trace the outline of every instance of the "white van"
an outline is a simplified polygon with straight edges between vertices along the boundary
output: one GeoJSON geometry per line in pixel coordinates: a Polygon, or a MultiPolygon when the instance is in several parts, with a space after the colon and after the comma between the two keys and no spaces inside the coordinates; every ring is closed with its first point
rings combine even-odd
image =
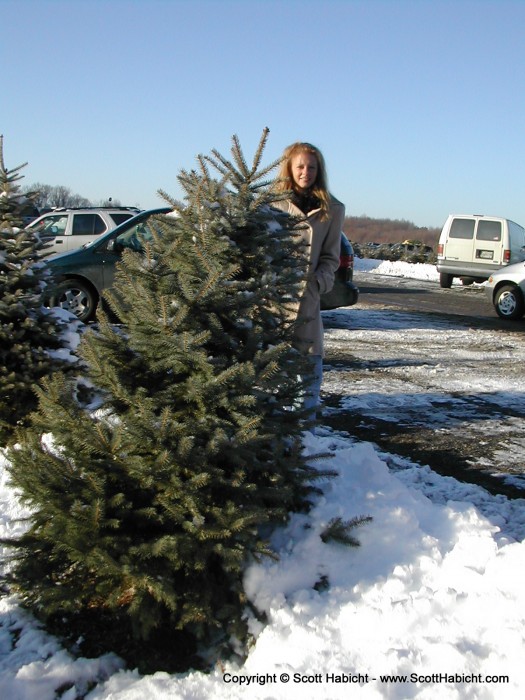
{"type": "Polygon", "coordinates": [[[440,287],[450,289],[454,277],[460,278],[464,285],[486,281],[495,270],[507,265],[525,260],[525,229],[509,219],[491,216],[451,214],[447,218],[440,235],[437,252],[437,270],[440,275],[440,287]]]}

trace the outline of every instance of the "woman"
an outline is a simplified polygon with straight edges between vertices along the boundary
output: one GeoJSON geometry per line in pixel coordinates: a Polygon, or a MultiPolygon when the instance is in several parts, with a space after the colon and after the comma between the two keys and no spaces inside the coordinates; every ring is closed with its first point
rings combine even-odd
{"type": "Polygon", "coordinates": [[[322,382],[323,328],[320,307],[320,295],[331,290],[334,283],[334,274],[339,266],[340,256],[341,235],[345,212],[344,205],[329,194],[324,159],[318,148],[306,142],[296,142],[285,149],[276,186],[278,192],[289,193],[289,197],[273,205],[306,222],[306,227],[300,229],[309,250],[309,262],[305,288],[300,301],[297,318],[298,322],[295,334],[297,346],[311,358],[313,369],[313,379],[305,392],[304,407],[310,410],[314,418],[319,401],[320,388],[322,382]]]}

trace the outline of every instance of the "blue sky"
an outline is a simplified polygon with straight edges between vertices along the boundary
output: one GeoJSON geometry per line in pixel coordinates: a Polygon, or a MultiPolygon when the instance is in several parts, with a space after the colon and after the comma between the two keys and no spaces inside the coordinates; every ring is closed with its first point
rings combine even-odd
{"type": "Polygon", "coordinates": [[[441,226],[450,212],[504,215],[525,226],[525,108],[525,1],[509,0],[0,0],[0,131],[4,136],[4,160],[9,169],[28,161],[23,184],[63,185],[95,202],[108,197],[145,208],[161,205],[158,189],[180,198],[177,173],[196,166],[196,155],[216,149],[229,156],[232,135],[238,134],[247,159],[251,160],[264,127],[271,129],[264,164],[277,159],[286,145],[297,140],[311,141],[324,151],[332,193],[345,203],[347,214],[408,220],[420,226],[441,226]]]}

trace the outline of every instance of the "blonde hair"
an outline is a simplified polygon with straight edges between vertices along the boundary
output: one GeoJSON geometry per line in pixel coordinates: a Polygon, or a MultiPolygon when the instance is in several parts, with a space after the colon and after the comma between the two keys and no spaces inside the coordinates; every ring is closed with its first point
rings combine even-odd
{"type": "Polygon", "coordinates": [[[283,192],[295,190],[294,181],[292,176],[291,163],[293,158],[302,153],[307,153],[312,155],[316,158],[318,166],[317,174],[315,182],[311,190],[312,194],[319,199],[324,219],[328,215],[330,207],[331,197],[328,188],[326,169],[324,158],[320,150],[313,145],[307,142],[296,142],[285,148],[280,164],[278,177],[275,186],[276,192],[283,192]]]}

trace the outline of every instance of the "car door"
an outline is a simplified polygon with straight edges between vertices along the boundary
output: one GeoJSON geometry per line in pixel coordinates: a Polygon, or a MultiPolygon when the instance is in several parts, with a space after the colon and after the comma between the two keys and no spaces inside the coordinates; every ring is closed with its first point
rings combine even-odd
{"type": "Polygon", "coordinates": [[[502,222],[498,220],[479,220],[476,232],[475,245],[475,258],[476,262],[493,264],[498,268],[506,262],[503,259],[502,230],[502,222]]]}
{"type": "Polygon", "coordinates": [[[116,269],[116,264],[121,258],[124,249],[131,249],[137,252],[141,252],[143,241],[151,240],[152,236],[151,224],[151,216],[138,222],[114,236],[110,236],[104,246],[99,251],[99,272],[102,276],[101,288],[108,288],[113,285],[116,269]]]}
{"type": "Polygon", "coordinates": [[[449,234],[445,243],[444,256],[448,261],[472,261],[474,258],[474,234],[476,222],[474,218],[465,218],[457,217],[451,222],[449,234]]]}
{"type": "MultiPolygon", "coordinates": [[[[72,219],[69,234],[63,237],[64,252],[74,250],[94,240],[100,235],[109,229],[102,217],[96,212],[90,213],[78,213],[72,214],[72,219]]],[[[55,247],[59,244],[58,239],[55,239],[55,247]]]]}
{"type": "Polygon", "coordinates": [[[63,213],[59,214],[53,214],[47,215],[28,227],[28,230],[39,238],[44,247],[41,252],[44,255],[50,255],[66,251],[65,240],[67,237],[67,231],[69,219],[68,214],[63,213]],[[57,239],[59,242],[57,246],[57,239]]]}

